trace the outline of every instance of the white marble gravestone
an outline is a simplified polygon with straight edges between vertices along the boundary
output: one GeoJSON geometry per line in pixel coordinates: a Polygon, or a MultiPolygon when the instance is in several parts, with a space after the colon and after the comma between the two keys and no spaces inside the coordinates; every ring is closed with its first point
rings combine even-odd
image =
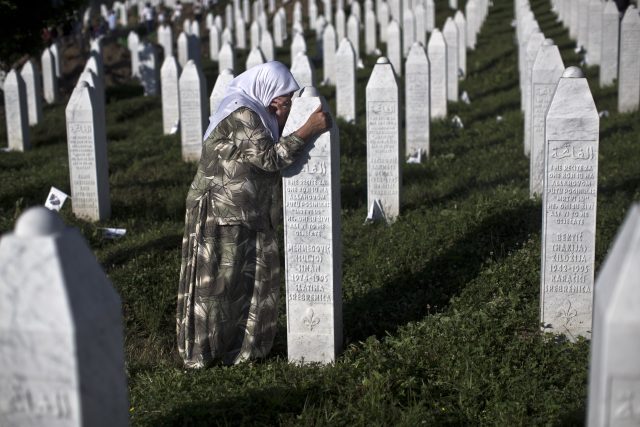
{"type": "Polygon", "coordinates": [[[341,8],[337,8],[335,15],[335,26],[336,36],[338,40],[342,40],[342,38],[346,37],[346,20],[344,12],[341,8]]]}
{"type": "MultiPolygon", "coordinates": [[[[339,134],[334,121],[334,126],[305,147],[305,151],[293,165],[283,171],[283,186],[287,327],[288,361],[303,363],[310,362],[333,363],[342,349],[341,241],[340,214],[339,134]]],[[[328,105],[313,88],[305,88],[301,97],[294,99],[291,111],[283,132],[286,137],[304,124],[310,115],[322,104],[324,111],[328,111],[328,105]]]]}
{"type": "Polygon", "coordinates": [[[593,335],[591,346],[587,426],[631,426],[638,425],[640,421],[640,365],[638,357],[640,350],[640,313],[638,309],[640,298],[640,287],[637,279],[640,275],[638,259],[640,255],[640,205],[634,204],[630,209],[605,260],[596,280],[593,316],[593,335]]]}
{"type": "Polygon", "coordinates": [[[104,127],[106,130],[106,107],[105,98],[104,83],[94,71],[93,69],[86,67],[79,77],[76,86],[79,86],[80,82],[85,82],[93,89],[95,117],[96,122],[102,123],[105,125],[98,125],[98,127],[104,127]]]}
{"type": "Polygon", "coordinates": [[[415,16],[411,10],[405,10],[403,13],[403,23],[401,31],[402,33],[402,49],[403,59],[407,56],[410,49],[416,39],[415,34],[415,16]]]}
{"type": "Polygon", "coordinates": [[[42,119],[42,85],[40,73],[33,59],[29,59],[23,66],[20,73],[25,85],[29,125],[37,125],[42,119]]]}
{"type": "Polygon", "coordinates": [[[274,43],[273,38],[270,32],[265,28],[261,33],[260,44],[260,48],[266,60],[267,61],[271,61],[275,60],[275,54],[274,43]]]}
{"type": "Polygon", "coordinates": [[[182,157],[184,161],[199,161],[202,147],[202,140],[206,126],[207,121],[206,108],[206,95],[205,97],[206,83],[205,78],[200,69],[193,61],[189,61],[183,70],[179,79],[180,117],[180,122],[182,150],[182,157]]]}
{"type": "Polygon", "coordinates": [[[158,43],[162,46],[164,53],[164,58],[166,58],[173,55],[173,39],[172,30],[171,26],[167,25],[161,25],[158,29],[158,35],[157,33],[158,43]]]}
{"type": "Polygon", "coordinates": [[[293,65],[296,57],[301,53],[306,53],[307,47],[305,40],[302,34],[296,33],[293,38],[291,46],[291,64],[293,65]]]}
{"type": "Polygon", "coordinates": [[[387,1],[382,1],[379,8],[375,10],[378,22],[379,32],[381,42],[387,42],[387,28],[390,20],[389,15],[389,7],[387,1]]]}
{"type": "Polygon", "coordinates": [[[235,71],[235,53],[233,48],[230,43],[223,43],[218,56],[218,66],[219,70],[230,69],[235,71]]]}
{"type": "Polygon", "coordinates": [[[50,48],[49,48],[53,57],[55,69],[56,78],[61,78],[62,74],[62,63],[61,50],[58,43],[56,42],[55,42],[51,44],[50,48]]]}
{"type": "Polygon", "coordinates": [[[618,112],[629,112],[638,110],[640,102],[640,16],[635,6],[630,5],[627,9],[620,25],[620,35],[618,83],[618,112]]]}
{"type": "Polygon", "coordinates": [[[377,60],[366,87],[367,153],[367,207],[377,204],[381,207],[380,217],[371,219],[384,219],[390,223],[399,215],[401,182],[399,131],[400,124],[399,109],[399,96],[398,89],[393,68],[387,58],[382,57],[377,60]]]}
{"type": "Polygon", "coordinates": [[[279,13],[273,14],[272,23],[273,33],[274,45],[279,48],[283,46],[283,42],[284,38],[282,28],[282,17],[279,13]]]}
{"type": "Polygon", "coordinates": [[[466,61],[466,43],[467,25],[465,17],[461,10],[459,10],[455,13],[454,20],[458,30],[458,67],[461,71],[463,76],[466,75],[467,68],[466,61]]]}
{"type": "Polygon", "coordinates": [[[209,29],[209,56],[212,61],[218,61],[221,41],[220,34],[219,30],[216,25],[212,25],[209,29]]]}
{"type": "Polygon", "coordinates": [[[473,0],[467,0],[465,7],[465,16],[467,20],[467,31],[466,38],[467,48],[471,49],[475,49],[476,44],[477,40],[477,33],[479,29],[475,26],[477,21],[479,12],[477,3],[473,0]]]}
{"type": "Polygon", "coordinates": [[[414,8],[415,26],[415,41],[419,42],[424,46],[426,46],[427,37],[426,22],[426,11],[422,3],[418,3],[414,8]]]}
{"type": "Polygon", "coordinates": [[[531,120],[532,116],[531,103],[531,92],[532,88],[531,83],[532,68],[539,50],[545,39],[544,34],[538,31],[534,31],[530,36],[526,45],[526,49],[524,57],[524,66],[523,75],[525,80],[523,86],[524,90],[522,94],[524,101],[524,154],[529,157],[530,154],[531,140],[531,120]]]}
{"type": "MultiPolygon", "coordinates": [[[[435,4],[434,0],[425,0],[425,16],[426,24],[425,24],[427,32],[432,32],[436,28],[435,23],[435,4]]],[[[465,16],[468,16],[467,12],[465,10],[465,16]]]]}
{"type": "Polygon", "coordinates": [[[225,28],[228,28],[232,30],[234,29],[234,13],[232,4],[227,4],[225,7],[225,28]]]}
{"type": "Polygon", "coordinates": [[[600,62],[602,46],[601,47],[602,39],[602,16],[604,8],[604,3],[600,0],[590,0],[589,5],[589,30],[587,34],[588,38],[587,45],[586,62],[590,65],[598,65],[600,62]]]}
{"type": "Polygon", "coordinates": [[[432,31],[427,48],[430,65],[430,90],[431,96],[430,111],[432,119],[447,117],[447,48],[445,40],[441,32],[437,28],[432,31]]]}
{"type": "Polygon", "coordinates": [[[315,86],[315,69],[312,65],[307,55],[303,52],[298,54],[294,60],[290,71],[301,89],[307,86],[315,86]]]}
{"type": "Polygon", "coordinates": [[[257,48],[252,49],[249,54],[246,61],[246,68],[247,70],[257,65],[263,64],[267,61],[266,60],[260,48],[256,47],[257,48]]]}
{"type": "Polygon", "coordinates": [[[198,37],[199,39],[201,35],[200,32],[200,25],[198,21],[194,19],[191,24],[189,34],[198,37]]]}
{"type": "Polygon", "coordinates": [[[221,36],[221,44],[224,45],[224,43],[230,43],[233,47],[234,43],[234,39],[232,31],[227,27],[222,31],[221,36]]]}
{"type": "Polygon", "coordinates": [[[234,48],[243,50],[247,48],[245,23],[242,17],[237,17],[235,24],[235,43],[234,48]]]}
{"type": "Polygon", "coordinates": [[[399,23],[401,23],[403,18],[402,11],[403,11],[402,0],[388,0],[390,16],[390,19],[397,21],[399,23]]]}
{"type": "Polygon", "coordinates": [[[233,70],[229,69],[223,69],[218,76],[215,83],[209,98],[210,116],[214,115],[218,108],[225,95],[226,91],[234,77],[233,70]]]}
{"type": "Polygon", "coordinates": [[[353,49],[356,57],[356,65],[360,59],[360,33],[359,28],[360,24],[356,16],[350,15],[347,21],[347,37],[351,43],[353,49]]]}
{"type": "Polygon", "coordinates": [[[402,56],[401,35],[401,31],[398,22],[393,20],[388,23],[386,34],[387,32],[387,57],[393,68],[396,76],[402,76],[402,56]]]}
{"type": "Polygon", "coordinates": [[[138,72],[139,68],[138,67],[138,54],[137,56],[138,49],[138,45],[140,42],[139,37],[135,31],[130,31],[127,38],[127,44],[131,59],[131,77],[139,77],[138,72]]]}
{"type": "Polygon", "coordinates": [[[595,239],[599,145],[599,116],[587,82],[578,67],[568,67],[559,81],[546,116],[545,141],[545,171],[543,199],[541,290],[541,319],[543,331],[564,335],[573,342],[580,336],[591,337],[594,272],[595,239]]]}
{"type": "Polygon", "coordinates": [[[178,84],[180,73],[180,67],[175,57],[170,56],[165,59],[161,68],[161,86],[162,104],[163,132],[165,135],[170,134],[176,129],[180,119],[179,108],[179,88],[178,84]]]}
{"type": "Polygon", "coordinates": [[[376,24],[376,20],[375,13],[370,9],[365,9],[365,53],[369,55],[375,53],[377,49],[376,24]]]}
{"type": "Polygon", "coordinates": [[[65,110],[72,205],[72,211],[78,217],[93,221],[100,221],[110,218],[110,209],[109,182],[104,110],[100,109],[99,102],[96,92],[86,81],[80,81],[73,91],[65,110]]]}
{"type": "Polygon", "coordinates": [[[260,44],[261,34],[261,30],[260,26],[258,22],[254,20],[251,24],[250,27],[250,47],[252,50],[259,46],[260,44]]]}
{"type": "Polygon", "coordinates": [[[20,216],[13,231],[3,235],[0,244],[0,328],[0,363],[2,367],[2,380],[0,384],[0,426],[95,426],[99,427],[126,426],[130,422],[124,357],[122,313],[120,299],[85,240],[77,229],[65,226],[58,214],[43,207],[31,207],[20,216]]]}
{"type": "Polygon", "coordinates": [[[415,42],[411,48],[405,64],[405,116],[406,130],[405,153],[407,158],[418,159],[429,156],[430,150],[430,77],[429,73],[430,67],[426,52],[422,44],[415,42]]]}
{"type": "Polygon", "coordinates": [[[177,59],[181,67],[184,67],[189,60],[190,54],[189,37],[185,32],[181,32],[177,40],[177,49],[178,55],[177,59]]]}
{"type": "Polygon", "coordinates": [[[13,69],[6,75],[3,88],[8,146],[9,150],[24,151],[30,149],[30,140],[29,123],[26,87],[20,73],[13,69]]]}
{"type": "Polygon", "coordinates": [[[55,60],[49,48],[45,48],[41,56],[42,74],[43,92],[45,101],[49,104],[57,102],[59,94],[58,85],[58,80],[55,73],[55,60]]]}
{"type": "Polygon", "coordinates": [[[333,25],[329,24],[325,27],[323,34],[323,83],[330,85],[334,85],[336,80],[336,34],[333,25]]]}
{"type": "Polygon", "coordinates": [[[614,1],[607,1],[604,5],[602,27],[602,34],[599,82],[601,87],[612,85],[618,74],[619,31],[620,23],[618,10],[614,1]]]}
{"type": "Polygon", "coordinates": [[[345,37],[341,42],[335,57],[336,63],[336,116],[350,122],[355,122],[356,118],[356,56],[350,41],[345,37]]]}
{"type": "Polygon", "coordinates": [[[542,195],[544,176],[545,146],[544,148],[545,117],[557,84],[565,69],[558,47],[548,38],[540,47],[532,68],[531,89],[531,141],[530,164],[530,196],[542,195]]]}
{"type": "Polygon", "coordinates": [[[450,101],[458,101],[458,30],[454,21],[449,17],[446,21],[442,32],[446,45],[447,69],[447,99],[450,101]]]}

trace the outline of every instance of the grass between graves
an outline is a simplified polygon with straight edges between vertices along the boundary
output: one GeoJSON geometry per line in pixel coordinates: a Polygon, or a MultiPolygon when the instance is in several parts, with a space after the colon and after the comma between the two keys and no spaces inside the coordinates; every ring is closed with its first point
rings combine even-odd
{"type": "MultiPolygon", "coordinates": [[[[75,219],[68,205],[61,211],[66,222],[80,228],[122,297],[131,421],[136,426],[271,424],[324,425],[451,425],[474,424],[517,425],[582,425],[585,413],[589,343],[583,340],[574,344],[538,333],[541,204],[528,196],[528,161],[524,156],[514,29],[510,25],[513,18],[513,4],[506,0],[495,0],[478,40],[477,49],[468,54],[468,74],[461,86],[471,97],[471,105],[450,102],[450,116],[459,115],[466,127],[456,130],[446,120],[432,123],[432,156],[422,165],[404,165],[402,213],[395,225],[362,225],[366,214],[366,159],[364,107],[365,85],[375,58],[364,57],[366,69],[358,71],[358,123],[340,123],[341,157],[344,328],[345,350],[333,366],[295,366],[287,363],[284,306],[281,300],[280,330],[268,359],[231,367],[217,366],[196,372],[183,370],[176,355],[174,319],[185,196],[196,166],[180,161],[179,136],[162,136],[160,100],[129,95],[122,87],[109,89],[107,111],[112,219],[96,225],[75,219]],[[118,240],[104,240],[99,226],[127,228],[127,236],[118,240]]],[[[601,119],[599,194],[598,198],[596,264],[600,265],[630,204],[640,198],[639,115],[615,113],[616,88],[598,89],[596,67],[586,71],[599,110],[608,110],[611,116],[601,119]]],[[[33,129],[33,149],[26,153],[0,153],[0,231],[7,232],[24,208],[43,202],[52,184],[69,193],[68,167],[63,105],[45,108],[45,122],[33,129]]],[[[577,65],[580,59],[572,50],[574,45],[550,12],[547,0],[533,0],[532,7],[544,32],[560,46],[566,65],[577,65]]],[[[217,68],[205,60],[205,73],[211,90],[217,68]]],[[[439,0],[437,21],[440,26],[449,12],[439,0]]],[[[332,92],[323,87],[322,92],[334,103],[332,92]]],[[[289,51],[280,49],[278,56],[285,59],[289,51]]],[[[0,139],[6,140],[3,121],[0,139]]]]}

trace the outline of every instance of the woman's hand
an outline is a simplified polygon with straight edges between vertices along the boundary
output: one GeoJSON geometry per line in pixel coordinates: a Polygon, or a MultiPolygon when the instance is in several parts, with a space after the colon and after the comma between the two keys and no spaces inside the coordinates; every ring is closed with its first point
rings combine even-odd
{"type": "Polygon", "coordinates": [[[332,126],[332,122],[330,114],[327,112],[322,111],[322,105],[320,105],[309,117],[304,125],[294,132],[294,135],[302,139],[306,142],[308,142],[314,137],[329,130],[332,126]]]}

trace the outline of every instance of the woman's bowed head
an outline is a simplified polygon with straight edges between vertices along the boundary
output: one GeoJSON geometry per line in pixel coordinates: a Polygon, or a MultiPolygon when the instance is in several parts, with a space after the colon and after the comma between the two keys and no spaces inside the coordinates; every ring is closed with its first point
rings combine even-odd
{"type": "MultiPolygon", "coordinates": [[[[275,142],[279,139],[291,109],[294,92],[300,89],[293,76],[285,65],[277,61],[271,61],[264,64],[253,67],[232,80],[223,100],[217,110],[210,118],[210,123],[204,137],[205,141],[216,126],[223,120],[240,107],[247,107],[257,113],[266,128],[270,131],[275,142]]],[[[330,113],[324,112],[320,106],[294,134],[307,142],[314,137],[330,129],[332,125],[330,113]]]]}

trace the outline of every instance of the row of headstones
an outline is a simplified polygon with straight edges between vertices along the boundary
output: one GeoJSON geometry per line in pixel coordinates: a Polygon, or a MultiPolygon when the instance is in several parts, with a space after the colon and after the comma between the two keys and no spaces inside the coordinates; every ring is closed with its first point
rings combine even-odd
{"type": "Polygon", "coordinates": [[[553,8],[563,25],[568,28],[570,38],[577,41],[578,48],[586,51],[585,62],[589,65],[600,65],[599,83],[601,87],[611,85],[617,77],[618,83],[618,112],[628,112],[638,110],[640,103],[640,15],[638,9],[633,4],[629,5],[622,17],[614,0],[605,1],[601,0],[553,0],[553,8]]]}
{"type": "Polygon", "coordinates": [[[528,88],[522,97],[529,96],[525,104],[531,135],[531,195],[542,195],[543,220],[542,231],[540,319],[543,331],[564,335],[573,342],[579,337],[592,338],[591,350],[588,412],[587,425],[634,425],[640,418],[638,395],[640,371],[637,354],[640,349],[640,318],[636,304],[640,297],[640,289],[635,281],[640,243],[640,205],[632,207],[596,280],[594,271],[599,139],[599,116],[586,79],[578,68],[570,67],[565,70],[558,48],[540,32],[527,0],[516,1],[517,28],[521,65],[521,77],[528,88]]]}
{"type": "Polygon", "coordinates": [[[8,148],[13,151],[24,151],[30,149],[30,136],[29,127],[39,124],[42,119],[42,101],[52,104],[58,100],[58,80],[61,74],[59,45],[55,42],[51,47],[45,48],[41,56],[41,71],[33,59],[27,60],[19,72],[14,69],[8,73],[3,86],[8,148]]]}

